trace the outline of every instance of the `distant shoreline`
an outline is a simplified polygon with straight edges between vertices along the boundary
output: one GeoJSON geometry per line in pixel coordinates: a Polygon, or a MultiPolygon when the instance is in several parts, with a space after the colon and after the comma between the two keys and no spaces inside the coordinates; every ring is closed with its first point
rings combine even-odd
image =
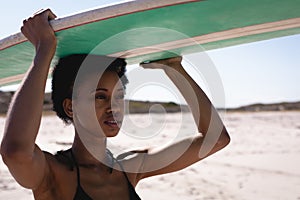
{"type": "MultiPolygon", "coordinates": [[[[300,111],[300,101],[295,101],[297,102],[288,102],[270,103],[266,104],[260,103],[253,104],[242,106],[235,108],[228,108],[225,110],[230,112],[243,111],[253,112],[268,111],[300,111]]],[[[222,110],[221,108],[220,110],[222,110]]]]}
{"type": "MultiPolygon", "coordinates": [[[[190,112],[188,105],[180,105],[173,102],[159,102],[141,101],[125,100],[125,105],[128,106],[127,110],[129,110],[131,114],[137,114],[150,113],[148,112],[155,113],[163,113],[190,112]]],[[[235,108],[218,108],[218,111],[223,112],[221,111],[232,112],[248,112],[271,111],[300,111],[300,101],[295,102],[285,102],[266,104],[259,103],[255,104],[248,105],[235,108]]],[[[4,92],[0,91],[0,116],[5,116],[10,102],[14,93],[12,92],[4,92]]],[[[45,93],[44,105],[43,109],[45,114],[56,114],[52,110],[52,106],[51,93],[45,93]]]]}

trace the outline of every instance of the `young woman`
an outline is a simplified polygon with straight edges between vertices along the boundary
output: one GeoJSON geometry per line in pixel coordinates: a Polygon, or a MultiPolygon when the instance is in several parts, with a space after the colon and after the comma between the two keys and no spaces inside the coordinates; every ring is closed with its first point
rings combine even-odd
{"type": "MultiPolygon", "coordinates": [[[[100,78],[93,70],[83,75],[81,81],[75,81],[76,73],[74,73],[89,55],[73,55],[60,59],[53,73],[53,97],[54,109],[60,118],[74,126],[75,135],[73,144],[70,150],[60,152],[55,155],[42,151],[35,143],[41,120],[45,85],[51,61],[55,53],[57,41],[53,30],[49,24],[48,20],[54,19],[55,15],[50,10],[46,10],[25,21],[21,31],[35,47],[36,53],[31,66],[19,89],[14,96],[8,113],[4,135],[1,146],[1,154],[5,163],[13,176],[19,184],[26,188],[32,189],[35,199],[41,200],[104,199],[140,199],[134,189],[140,180],[148,177],[177,171],[193,164],[225,147],[230,141],[227,131],[212,104],[204,93],[185,71],[181,65],[181,58],[179,57],[141,65],[145,68],[162,69],[177,87],[184,97],[191,109],[200,134],[192,138],[185,139],[163,149],[132,152],[129,158],[121,160],[116,160],[106,148],[106,138],[117,135],[123,118],[123,109],[124,105],[123,96],[127,80],[124,76],[126,62],[121,59],[108,61],[109,65],[100,78]],[[183,147],[187,147],[176,159],[161,165],[162,161],[174,157],[183,147]],[[99,79],[95,87],[90,82],[99,79]],[[212,138],[217,135],[216,143],[212,138]],[[203,148],[207,143],[209,148],[203,148]],[[89,114],[89,110],[95,114],[89,114]]],[[[102,65],[102,61],[109,58],[98,56],[91,56],[91,64],[102,65]]]]}

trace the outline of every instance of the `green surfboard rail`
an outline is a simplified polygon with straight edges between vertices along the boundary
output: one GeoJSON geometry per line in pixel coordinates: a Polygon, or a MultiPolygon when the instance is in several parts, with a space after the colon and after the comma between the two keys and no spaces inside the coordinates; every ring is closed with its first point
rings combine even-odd
{"type": "MultiPolygon", "coordinates": [[[[205,1],[199,1],[148,10],[124,15],[78,26],[56,32],[58,43],[56,54],[53,64],[57,58],[72,54],[81,53],[90,53],[106,55],[154,45],[223,31],[255,25],[296,18],[300,18],[300,0],[209,0],[205,1]]],[[[171,57],[177,54],[183,55],[204,50],[216,49],[230,46],[296,34],[300,34],[300,28],[289,29],[270,32],[205,43],[201,45],[195,45],[179,48],[175,48],[169,52],[165,51],[128,58],[128,63],[138,63],[147,60],[156,60],[171,57]]],[[[0,79],[25,73],[30,65],[34,55],[34,47],[28,42],[24,42],[0,51],[0,79]]]]}

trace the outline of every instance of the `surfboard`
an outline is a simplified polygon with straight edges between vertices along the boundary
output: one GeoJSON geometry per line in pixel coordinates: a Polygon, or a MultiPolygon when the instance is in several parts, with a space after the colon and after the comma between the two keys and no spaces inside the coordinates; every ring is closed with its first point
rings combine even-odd
{"type": "MultiPolygon", "coordinates": [[[[91,53],[126,58],[129,64],[161,59],[179,55],[184,55],[197,52],[225,47],[300,33],[300,0],[224,0],[220,1],[210,0],[203,1],[187,0],[140,0],[124,2],[94,9],[66,17],[50,21],[58,39],[58,44],[55,58],[57,58],[76,53],[91,53]]],[[[0,86],[14,83],[21,80],[32,61],[34,54],[34,48],[20,32],[0,40],[0,86]]]]}

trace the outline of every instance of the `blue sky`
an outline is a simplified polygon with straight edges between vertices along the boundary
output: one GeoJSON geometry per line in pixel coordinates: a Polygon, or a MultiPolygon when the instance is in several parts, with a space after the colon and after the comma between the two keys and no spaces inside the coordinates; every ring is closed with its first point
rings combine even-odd
{"type": "MultiPolygon", "coordinates": [[[[297,35],[279,38],[220,49],[206,52],[214,64],[221,78],[223,84],[226,100],[226,107],[235,107],[255,103],[269,103],[285,101],[296,101],[300,100],[300,89],[299,85],[300,73],[300,34],[297,35]]],[[[77,12],[95,7],[100,6],[99,1],[93,0],[77,1],[65,0],[61,1],[55,0],[43,0],[39,1],[33,0],[18,1],[13,0],[5,2],[1,7],[0,32],[0,39],[19,31],[21,25],[23,20],[42,8],[51,8],[58,17],[66,16],[77,12]]],[[[160,99],[156,92],[149,90],[148,94],[151,100],[160,99]]],[[[106,0],[101,2],[101,4],[106,4],[117,1],[106,0]]],[[[201,86],[201,80],[197,80],[201,86]]],[[[140,100],[145,97],[139,97],[140,100]]],[[[196,63],[198,59],[194,59],[196,63]]]]}

